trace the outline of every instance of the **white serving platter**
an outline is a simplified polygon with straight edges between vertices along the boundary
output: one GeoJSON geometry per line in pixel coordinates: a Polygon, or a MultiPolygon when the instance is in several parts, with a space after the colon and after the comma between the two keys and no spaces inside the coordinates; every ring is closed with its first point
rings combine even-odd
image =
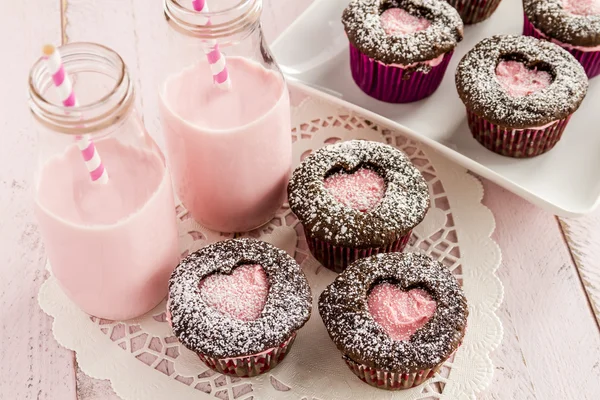
{"type": "Polygon", "coordinates": [[[464,54],[483,38],[496,34],[508,33],[517,34],[522,32],[523,14],[520,0],[504,0],[491,18],[477,25],[466,27],[464,40],[460,43],[439,89],[431,97],[415,103],[400,105],[381,102],[366,95],[356,86],[350,74],[347,40],[341,22],[341,13],[350,0],[315,0],[313,4],[291,25],[281,35],[272,46],[276,58],[292,85],[303,84],[317,90],[311,92],[362,114],[381,124],[386,125],[430,146],[459,164],[517,194],[535,204],[561,216],[580,216],[591,212],[600,202],[600,77],[591,81],[588,94],[581,107],[573,116],[560,142],[550,152],[532,159],[516,159],[500,156],[486,149],[473,139],[468,128],[464,107],[457,94],[454,83],[454,75],[457,64],[464,54]]]}

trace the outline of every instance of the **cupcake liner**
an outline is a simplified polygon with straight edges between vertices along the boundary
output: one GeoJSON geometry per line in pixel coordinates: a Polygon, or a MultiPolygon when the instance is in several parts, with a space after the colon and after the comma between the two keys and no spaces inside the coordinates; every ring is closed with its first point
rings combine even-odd
{"type": "Polygon", "coordinates": [[[503,127],[492,123],[467,109],[468,124],[474,138],[486,148],[498,154],[516,158],[526,158],[538,156],[552,149],[560,139],[564,130],[570,119],[571,115],[554,123],[547,127],[540,129],[512,129],[503,127]]]}
{"type": "Polygon", "coordinates": [[[382,101],[392,103],[405,103],[417,101],[430,96],[439,86],[452,56],[453,51],[444,54],[442,62],[426,73],[420,71],[408,70],[397,66],[385,65],[360,52],[357,48],[350,44],[350,65],[353,78],[357,85],[368,95],[382,101]]]}
{"type": "MultiPolygon", "coordinates": [[[[575,57],[583,67],[587,75],[590,79],[600,74],[600,51],[591,51],[587,52],[575,49],[568,45],[564,45],[555,39],[551,41],[561,46],[575,57]]],[[[524,21],[523,35],[534,37],[538,39],[549,40],[548,37],[538,30],[529,20],[525,14],[524,21]]]]}
{"type": "Polygon", "coordinates": [[[210,368],[222,374],[231,375],[241,377],[251,377],[259,375],[270,370],[279,364],[285,357],[293,345],[296,336],[295,332],[291,337],[282,344],[277,347],[258,354],[244,357],[226,358],[215,358],[202,354],[198,354],[200,360],[206,364],[210,368]]]}
{"type": "Polygon", "coordinates": [[[491,16],[499,5],[501,0],[484,0],[480,1],[474,0],[445,0],[457,10],[462,19],[464,24],[474,24],[485,20],[491,16]]]}
{"type": "Polygon", "coordinates": [[[406,372],[395,372],[373,368],[356,362],[344,354],[343,359],[354,374],[364,382],[370,385],[381,389],[394,390],[410,389],[423,383],[434,375],[442,366],[444,362],[438,364],[432,368],[410,373],[406,372]]]}
{"type": "Polygon", "coordinates": [[[344,271],[348,265],[361,258],[365,258],[379,253],[400,252],[405,248],[411,236],[412,230],[387,246],[379,248],[372,248],[360,249],[351,247],[335,246],[328,242],[311,237],[309,232],[305,230],[305,234],[308,246],[312,254],[322,265],[335,272],[340,273],[344,271]]]}

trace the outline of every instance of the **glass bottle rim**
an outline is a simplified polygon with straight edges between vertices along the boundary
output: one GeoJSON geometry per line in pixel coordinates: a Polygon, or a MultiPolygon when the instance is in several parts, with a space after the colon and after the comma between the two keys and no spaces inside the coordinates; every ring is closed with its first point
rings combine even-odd
{"type": "Polygon", "coordinates": [[[42,57],[35,62],[30,71],[28,82],[29,86],[29,103],[31,112],[38,122],[52,130],[61,133],[77,135],[94,133],[112,126],[127,115],[131,111],[135,97],[134,89],[125,63],[118,53],[106,46],[100,44],[88,42],[73,42],[58,47],[62,57],[62,61],[66,71],[71,72],[98,72],[91,70],[89,64],[105,70],[110,69],[113,74],[114,84],[109,90],[98,99],[86,104],[68,107],[49,100],[44,94],[54,84],[42,57]],[[78,66],[78,63],[87,63],[86,66],[78,66]]]}
{"type": "Polygon", "coordinates": [[[185,35],[207,40],[214,39],[224,39],[245,32],[254,27],[259,22],[262,9],[262,0],[240,0],[230,7],[221,10],[205,12],[200,13],[182,4],[181,0],[164,0],[164,15],[169,25],[177,31],[185,35]],[[211,23],[207,25],[206,20],[210,19],[211,23]]]}

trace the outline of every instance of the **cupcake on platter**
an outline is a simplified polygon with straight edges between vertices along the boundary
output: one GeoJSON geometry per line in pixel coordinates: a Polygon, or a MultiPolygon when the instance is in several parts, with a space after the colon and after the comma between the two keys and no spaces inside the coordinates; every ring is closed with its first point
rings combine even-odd
{"type": "Polygon", "coordinates": [[[267,243],[253,239],[234,239],[213,244],[191,254],[179,264],[172,274],[169,284],[169,299],[167,303],[167,318],[175,335],[185,347],[197,353],[200,359],[212,369],[220,373],[242,377],[254,376],[268,371],[280,363],[289,351],[299,330],[310,317],[312,300],[308,281],[295,260],[286,253],[267,243]]]}
{"type": "Polygon", "coordinates": [[[294,172],[288,187],[289,206],[303,225],[308,246],[315,258],[329,269],[340,272],[357,259],[379,253],[402,251],[409,239],[413,228],[423,220],[430,204],[428,186],[423,176],[404,153],[386,144],[360,140],[353,140],[323,147],[305,159],[294,172]]]}
{"type": "Polygon", "coordinates": [[[473,24],[478,23],[487,19],[492,15],[500,4],[501,0],[445,0],[450,4],[458,11],[462,19],[465,24],[473,24]]]}
{"type": "Polygon", "coordinates": [[[600,1],[594,0],[523,0],[525,15],[523,34],[538,38],[548,40],[559,45],[571,53],[583,66],[588,77],[592,78],[600,74],[600,1]]]}
{"type": "Polygon", "coordinates": [[[358,86],[367,94],[379,100],[394,103],[403,103],[416,101],[431,95],[440,85],[455,48],[463,37],[463,24],[456,10],[443,0],[352,0],[344,12],[342,20],[350,45],[350,64],[352,76],[358,86]]]}
{"type": "Polygon", "coordinates": [[[571,116],[579,107],[587,92],[588,80],[582,67],[573,56],[556,44],[525,36],[500,35],[484,39],[465,55],[458,65],[456,76],[456,86],[460,97],[466,107],[469,127],[475,139],[488,149],[502,155],[519,158],[533,157],[545,153],[554,147],[560,139],[571,116]]]}
{"type": "Polygon", "coordinates": [[[361,380],[375,387],[392,390],[409,388],[419,385],[434,375],[459,346],[465,333],[468,313],[466,298],[458,282],[448,269],[427,255],[411,253],[386,253],[359,260],[346,269],[321,295],[319,301],[319,311],[330,337],[342,354],[345,361],[350,368],[361,380]]]}

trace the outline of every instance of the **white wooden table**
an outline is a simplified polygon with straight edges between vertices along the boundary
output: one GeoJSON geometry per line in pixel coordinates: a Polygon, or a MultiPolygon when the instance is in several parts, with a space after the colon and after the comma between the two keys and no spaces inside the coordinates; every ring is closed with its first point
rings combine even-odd
{"type": "MultiPolygon", "coordinates": [[[[0,305],[2,312],[0,333],[0,399],[117,399],[108,383],[89,378],[79,371],[74,354],[60,347],[52,337],[51,328],[52,320],[41,311],[37,303],[37,292],[44,279],[44,251],[32,213],[31,188],[36,149],[36,136],[27,106],[27,77],[29,68],[40,55],[41,46],[47,42],[95,41],[113,48],[123,56],[135,81],[147,130],[161,143],[155,90],[158,80],[156,46],[164,45],[166,28],[162,14],[162,0],[19,0],[4,2],[0,18],[0,42],[4,56],[0,65],[1,79],[0,110],[0,305]]],[[[505,285],[505,299],[499,313],[505,328],[504,340],[493,356],[496,372],[493,385],[480,395],[480,399],[600,399],[600,329],[592,309],[600,310],[600,213],[578,220],[561,220],[487,181],[483,181],[486,192],[484,202],[493,211],[497,224],[494,236],[502,250],[504,260],[498,274],[505,285]]],[[[267,39],[272,40],[310,4],[313,0],[264,0],[263,24],[267,39]]]]}

